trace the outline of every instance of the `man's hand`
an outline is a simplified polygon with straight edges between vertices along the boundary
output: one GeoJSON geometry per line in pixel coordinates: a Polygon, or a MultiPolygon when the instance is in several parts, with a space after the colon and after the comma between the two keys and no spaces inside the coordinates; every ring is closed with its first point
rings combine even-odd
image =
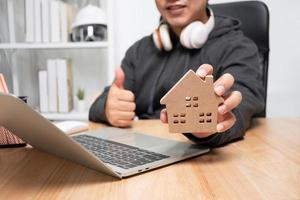
{"type": "MultiPolygon", "coordinates": [[[[234,77],[230,74],[226,73],[226,74],[222,75],[219,79],[215,81],[214,86],[215,93],[219,96],[224,98],[224,102],[218,108],[218,117],[217,132],[223,132],[229,129],[233,126],[236,121],[235,115],[231,112],[233,109],[239,105],[242,99],[242,94],[238,91],[234,91],[225,96],[224,96],[227,91],[233,86],[234,81],[234,77]]],[[[206,78],[204,77],[213,73],[213,68],[212,66],[207,64],[202,64],[198,69],[196,73],[196,74],[202,78],[206,78]]],[[[161,112],[160,118],[163,123],[168,123],[167,118],[167,112],[164,108],[161,112]]],[[[195,136],[200,138],[209,136],[216,133],[193,133],[195,136]]]]}
{"type": "Polygon", "coordinates": [[[124,87],[125,75],[123,71],[120,66],[120,68],[116,69],[115,73],[116,75],[114,83],[112,84],[108,93],[107,101],[106,102],[105,113],[109,123],[114,126],[121,127],[127,127],[131,125],[133,121],[135,114],[134,110],[135,112],[136,105],[134,101],[135,98],[133,93],[129,90],[125,90],[124,87]]]}

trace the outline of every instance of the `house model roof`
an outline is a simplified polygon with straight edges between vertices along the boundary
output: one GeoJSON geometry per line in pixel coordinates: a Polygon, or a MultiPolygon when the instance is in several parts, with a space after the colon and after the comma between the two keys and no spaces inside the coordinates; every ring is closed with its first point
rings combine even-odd
{"type": "Polygon", "coordinates": [[[213,87],[213,76],[211,75],[206,76],[205,79],[200,78],[194,71],[190,70],[161,98],[160,103],[166,105],[168,116],[169,128],[170,132],[209,132],[216,131],[217,117],[217,109],[219,104],[223,102],[223,99],[215,94],[213,87]]]}

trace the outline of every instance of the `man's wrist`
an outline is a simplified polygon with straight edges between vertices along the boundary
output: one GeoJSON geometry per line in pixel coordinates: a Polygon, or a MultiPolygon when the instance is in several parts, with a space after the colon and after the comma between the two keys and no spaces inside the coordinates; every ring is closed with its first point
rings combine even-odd
{"type": "Polygon", "coordinates": [[[215,144],[217,144],[220,137],[219,137],[221,133],[218,133],[210,135],[206,137],[201,138],[197,137],[191,133],[183,133],[183,135],[184,135],[189,139],[194,142],[198,144],[211,147],[211,146],[215,146],[215,144]]]}
{"type": "Polygon", "coordinates": [[[198,133],[191,133],[192,135],[198,138],[203,139],[201,138],[206,138],[212,135],[217,134],[217,132],[210,132],[212,133],[208,132],[203,132],[205,133],[200,132],[198,133]]]}

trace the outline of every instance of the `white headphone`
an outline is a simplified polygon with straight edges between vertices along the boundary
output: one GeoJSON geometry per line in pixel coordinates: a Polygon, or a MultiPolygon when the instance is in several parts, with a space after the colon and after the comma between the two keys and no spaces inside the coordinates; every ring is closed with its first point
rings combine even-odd
{"type": "MultiPolygon", "coordinates": [[[[202,47],[205,43],[206,42],[211,31],[213,30],[215,23],[214,15],[211,9],[209,9],[210,15],[209,19],[205,24],[200,21],[195,21],[186,26],[182,31],[180,35],[180,43],[185,47],[189,49],[198,49],[202,47]]],[[[173,47],[170,36],[169,31],[169,26],[165,23],[161,23],[158,28],[154,31],[152,35],[155,46],[160,50],[170,51],[173,47]]]]}

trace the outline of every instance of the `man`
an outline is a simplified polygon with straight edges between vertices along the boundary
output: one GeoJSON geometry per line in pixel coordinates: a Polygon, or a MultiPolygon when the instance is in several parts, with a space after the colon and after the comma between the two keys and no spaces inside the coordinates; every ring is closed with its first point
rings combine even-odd
{"type": "Polygon", "coordinates": [[[114,126],[123,127],[130,126],[135,115],[142,119],[156,118],[160,117],[162,122],[167,123],[167,112],[158,101],[189,69],[193,69],[202,78],[209,74],[213,74],[215,79],[214,86],[215,93],[225,99],[224,103],[218,107],[218,118],[217,133],[185,133],[186,136],[198,143],[212,147],[221,145],[242,138],[251,121],[251,117],[262,110],[264,105],[263,94],[263,87],[261,81],[261,74],[259,70],[258,50],[254,43],[244,36],[239,29],[240,24],[238,20],[226,17],[215,16],[207,9],[207,0],[156,0],[156,5],[165,23],[169,29],[170,43],[162,40],[166,36],[165,32],[160,34],[151,36],[144,37],[129,48],[122,62],[121,68],[117,69],[114,83],[103,92],[96,100],[90,110],[90,120],[98,122],[106,122],[114,126]],[[188,37],[183,37],[194,22],[198,22],[206,27],[205,31],[189,31],[188,37]],[[195,45],[190,41],[192,48],[184,43],[193,37],[200,38],[202,33],[207,34],[208,38],[194,42],[196,44],[204,43],[199,46],[195,45]],[[162,46],[167,51],[159,50],[162,46]]]}

